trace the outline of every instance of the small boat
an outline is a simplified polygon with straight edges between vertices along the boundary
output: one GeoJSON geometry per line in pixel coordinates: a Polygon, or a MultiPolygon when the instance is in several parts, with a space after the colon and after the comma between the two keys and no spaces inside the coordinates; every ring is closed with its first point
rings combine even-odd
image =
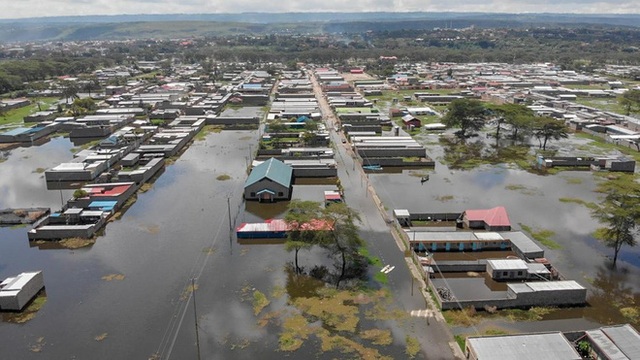
{"type": "Polygon", "coordinates": [[[377,171],[381,171],[382,169],[383,168],[379,165],[365,165],[361,167],[366,170],[377,171]]]}

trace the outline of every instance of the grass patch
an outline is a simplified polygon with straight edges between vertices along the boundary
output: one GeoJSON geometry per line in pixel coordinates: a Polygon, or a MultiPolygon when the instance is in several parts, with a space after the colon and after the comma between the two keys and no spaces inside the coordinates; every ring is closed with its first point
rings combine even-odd
{"type": "Polygon", "coordinates": [[[24,117],[39,111],[38,102],[42,103],[40,104],[43,111],[47,109],[54,103],[59,99],[56,98],[36,98],[31,100],[31,104],[22,108],[12,109],[6,112],[4,116],[0,116],[0,125],[14,124],[18,124],[23,123],[24,117]]]}
{"type": "Polygon", "coordinates": [[[443,315],[446,321],[449,325],[469,327],[477,324],[481,321],[476,315],[476,311],[473,307],[469,307],[462,310],[448,310],[443,312],[443,315]]]}
{"type": "Polygon", "coordinates": [[[358,251],[359,254],[367,259],[368,263],[371,265],[382,267],[382,263],[381,259],[375,256],[372,256],[367,248],[363,247],[361,247],[358,251]]]}
{"type": "Polygon", "coordinates": [[[30,304],[20,312],[13,313],[9,313],[5,314],[5,321],[12,323],[16,323],[21,324],[25,323],[31,320],[36,316],[38,311],[42,308],[47,301],[47,298],[42,289],[36,296],[30,304]]]}
{"type": "Polygon", "coordinates": [[[406,340],[405,338],[406,343],[405,354],[411,359],[415,358],[420,351],[420,344],[418,340],[410,336],[406,336],[406,340]]]}
{"type": "Polygon", "coordinates": [[[638,307],[625,307],[620,309],[620,313],[624,316],[623,317],[631,322],[636,322],[640,321],[640,308],[638,307]]]}
{"type": "Polygon", "coordinates": [[[47,170],[44,168],[39,167],[37,168],[32,172],[36,173],[41,174],[45,172],[47,170]]]}
{"type": "Polygon", "coordinates": [[[103,333],[99,335],[94,337],[94,340],[99,342],[105,340],[107,338],[108,334],[108,333],[104,332],[106,333],[103,333]]]}
{"type": "Polygon", "coordinates": [[[123,274],[111,274],[103,276],[102,275],[102,280],[107,281],[115,281],[113,280],[121,281],[125,279],[125,275],[123,274]]]}
{"type": "Polygon", "coordinates": [[[579,138],[588,139],[593,141],[588,145],[592,145],[608,152],[612,152],[617,151],[632,158],[638,162],[640,162],[640,152],[633,149],[607,142],[603,139],[597,136],[596,136],[582,132],[578,132],[574,135],[579,138]]]}
{"type": "Polygon", "coordinates": [[[517,191],[523,194],[527,195],[531,195],[531,196],[540,194],[540,191],[537,189],[529,187],[524,185],[518,184],[509,184],[505,186],[505,190],[517,191]]]}
{"type": "Polygon", "coordinates": [[[583,180],[579,178],[567,177],[566,180],[567,184],[578,185],[583,183],[583,180]]]}
{"type": "Polygon", "coordinates": [[[498,312],[497,314],[508,319],[513,322],[530,321],[538,321],[542,320],[545,315],[552,313],[555,309],[547,307],[533,307],[527,310],[519,309],[505,309],[498,312]]]}
{"type": "Polygon", "coordinates": [[[434,197],[436,201],[445,202],[446,202],[450,201],[454,199],[454,196],[452,195],[439,195],[441,196],[436,196],[434,197]]]}
{"type": "Polygon", "coordinates": [[[264,293],[261,292],[257,290],[255,290],[253,294],[253,305],[254,315],[258,315],[264,308],[270,304],[270,302],[264,293]]]}
{"type": "Polygon", "coordinates": [[[148,191],[152,189],[153,188],[153,184],[148,182],[142,184],[139,190],[143,193],[148,191]]]}
{"type": "Polygon", "coordinates": [[[543,245],[550,249],[555,250],[562,249],[562,246],[558,243],[551,239],[555,234],[553,231],[545,229],[534,230],[530,227],[521,223],[519,224],[523,230],[528,233],[532,237],[543,245]]]}
{"type": "Polygon", "coordinates": [[[311,333],[308,322],[305,317],[299,314],[296,314],[285,319],[283,323],[283,331],[279,337],[279,349],[282,351],[294,351],[300,348],[311,333]]]}
{"type": "Polygon", "coordinates": [[[331,329],[337,331],[355,332],[357,326],[359,322],[359,313],[358,308],[353,302],[347,300],[353,300],[353,295],[346,291],[338,291],[325,289],[325,291],[319,291],[319,296],[310,298],[298,297],[294,302],[295,306],[305,313],[322,321],[325,328],[331,329]]]}
{"type": "Polygon", "coordinates": [[[462,351],[464,352],[466,343],[466,336],[464,335],[454,335],[454,338],[456,342],[462,351]]]}
{"type": "Polygon", "coordinates": [[[219,133],[223,130],[220,126],[216,125],[205,125],[202,129],[202,130],[197,133],[194,137],[195,142],[196,141],[200,141],[205,139],[209,134],[214,133],[219,133]]]}
{"type": "Polygon", "coordinates": [[[378,271],[378,272],[375,273],[373,277],[376,282],[383,284],[387,284],[388,282],[388,278],[387,274],[378,271]]]}
{"type": "Polygon", "coordinates": [[[585,206],[591,210],[594,210],[598,208],[598,205],[595,203],[584,201],[583,199],[575,198],[561,197],[563,198],[559,198],[559,201],[565,203],[573,203],[585,206]]]}
{"type": "Polygon", "coordinates": [[[219,181],[223,181],[230,180],[231,178],[231,176],[226,174],[223,174],[218,176],[215,178],[219,181]]]}
{"type": "Polygon", "coordinates": [[[389,345],[393,342],[393,338],[390,330],[374,329],[369,330],[361,331],[360,336],[361,338],[372,341],[376,345],[380,345],[384,346],[389,345]]]}
{"type": "Polygon", "coordinates": [[[76,238],[70,238],[64,239],[59,241],[59,245],[63,247],[63,248],[72,249],[78,249],[93,246],[91,245],[95,244],[95,239],[86,239],[80,238],[74,237],[76,238]]]}

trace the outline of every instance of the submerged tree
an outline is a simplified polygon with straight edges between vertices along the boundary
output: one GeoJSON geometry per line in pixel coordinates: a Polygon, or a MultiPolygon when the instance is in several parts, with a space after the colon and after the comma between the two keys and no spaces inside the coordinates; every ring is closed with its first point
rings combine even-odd
{"type": "Polygon", "coordinates": [[[323,233],[319,245],[328,250],[331,255],[335,257],[340,270],[336,280],[336,289],[340,286],[341,281],[345,278],[349,269],[354,270],[354,275],[358,272],[356,268],[362,263],[359,249],[364,243],[358,232],[358,228],[354,222],[360,220],[359,214],[344,203],[337,203],[329,206],[324,210],[324,219],[332,224],[332,231],[323,233]]]}
{"type": "Polygon", "coordinates": [[[637,232],[640,221],[640,185],[631,177],[627,176],[623,176],[615,180],[608,181],[600,186],[598,190],[607,194],[601,205],[593,211],[593,215],[604,226],[596,230],[595,237],[602,241],[606,246],[614,249],[613,266],[615,267],[620,250],[624,245],[631,246],[637,245],[637,232]]]}
{"type": "Polygon", "coordinates": [[[473,135],[482,129],[485,123],[488,113],[482,102],[474,99],[458,99],[451,102],[449,105],[447,114],[443,117],[443,121],[447,126],[460,128],[460,130],[456,132],[456,136],[463,140],[473,135]]]}
{"type": "Polygon", "coordinates": [[[553,139],[558,140],[562,138],[568,138],[568,129],[564,123],[560,120],[550,117],[536,117],[535,120],[534,131],[534,135],[538,138],[540,145],[540,149],[546,150],[546,146],[549,140],[553,139]]]}
{"type": "Polygon", "coordinates": [[[285,249],[289,252],[294,251],[294,265],[296,274],[300,274],[301,270],[298,264],[298,254],[300,250],[312,248],[317,242],[318,238],[318,232],[307,226],[314,221],[318,221],[322,216],[322,210],[320,203],[312,201],[303,201],[293,199],[288,206],[288,211],[284,218],[289,228],[287,235],[287,239],[285,243],[285,249]]]}
{"type": "Polygon", "coordinates": [[[493,116],[492,122],[496,124],[496,131],[495,135],[497,147],[499,144],[501,130],[503,130],[503,125],[507,125],[511,128],[512,134],[512,140],[516,140],[519,134],[532,128],[534,114],[532,110],[523,105],[506,103],[508,104],[494,105],[489,105],[488,108],[493,116]]]}

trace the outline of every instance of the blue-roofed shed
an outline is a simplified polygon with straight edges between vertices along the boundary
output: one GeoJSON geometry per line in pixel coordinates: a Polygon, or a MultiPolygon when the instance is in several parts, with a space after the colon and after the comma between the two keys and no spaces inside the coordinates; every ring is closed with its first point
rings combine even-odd
{"type": "Polygon", "coordinates": [[[293,174],[292,168],[281,161],[271,157],[270,159],[253,168],[251,173],[245,183],[244,194],[245,200],[254,200],[272,202],[278,200],[287,200],[291,198],[293,174]]]}

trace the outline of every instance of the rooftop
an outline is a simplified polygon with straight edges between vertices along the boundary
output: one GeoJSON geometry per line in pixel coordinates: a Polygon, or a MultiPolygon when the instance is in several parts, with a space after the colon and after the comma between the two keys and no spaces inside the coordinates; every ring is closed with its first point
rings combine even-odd
{"type": "Polygon", "coordinates": [[[289,187],[291,184],[293,171],[291,167],[285,164],[281,161],[271,157],[270,159],[253,168],[245,183],[245,187],[249,186],[265,178],[277,183],[285,187],[289,187]]]}
{"type": "Polygon", "coordinates": [[[507,359],[528,360],[551,359],[580,360],[582,358],[573,347],[571,343],[559,332],[549,333],[499,336],[478,338],[471,337],[467,339],[468,346],[475,354],[478,360],[491,359],[507,359]]]}
{"type": "Polygon", "coordinates": [[[466,210],[465,213],[468,220],[473,221],[483,221],[489,226],[510,226],[510,221],[505,208],[501,206],[490,209],[476,210],[466,210]]]}

